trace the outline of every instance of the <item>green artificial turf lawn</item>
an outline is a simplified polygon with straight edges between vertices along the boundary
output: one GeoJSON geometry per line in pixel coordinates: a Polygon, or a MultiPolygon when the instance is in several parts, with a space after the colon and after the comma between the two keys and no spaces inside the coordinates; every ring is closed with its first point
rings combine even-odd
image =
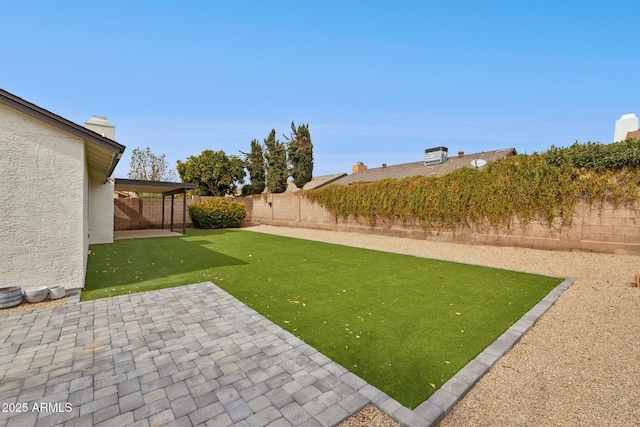
{"type": "Polygon", "coordinates": [[[290,238],[238,230],[197,230],[184,237],[121,240],[111,244],[91,246],[85,290],[81,300],[86,300],[211,281],[271,320],[408,407],[415,408],[499,336],[559,283],[561,279],[290,238]]]}

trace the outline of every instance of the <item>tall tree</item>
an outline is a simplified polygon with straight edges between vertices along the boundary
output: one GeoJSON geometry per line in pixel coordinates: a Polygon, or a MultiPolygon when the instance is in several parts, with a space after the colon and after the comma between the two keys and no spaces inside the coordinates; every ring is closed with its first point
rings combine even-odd
{"type": "Polygon", "coordinates": [[[288,172],[287,167],[286,150],[285,145],[276,139],[276,132],[273,128],[268,138],[263,141],[266,148],[265,157],[267,164],[267,187],[270,193],[282,193],[286,191],[287,187],[288,172]]]}
{"type": "Polygon", "coordinates": [[[243,183],[245,175],[244,164],[240,157],[232,155],[228,156],[222,151],[204,150],[199,156],[191,156],[184,162],[178,160],[177,165],[178,172],[183,182],[191,182],[197,184],[196,194],[208,196],[224,196],[228,194],[235,194],[238,185],[243,183]]]}
{"type": "Polygon", "coordinates": [[[144,151],[139,148],[132,149],[130,165],[130,170],[128,173],[128,178],[137,180],[158,181],[176,181],[176,174],[169,166],[164,154],[157,156],[151,152],[148,146],[144,151]]]}
{"type": "Polygon", "coordinates": [[[301,124],[296,127],[292,120],[291,127],[291,137],[283,136],[288,140],[287,149],[288,159],[291,175],[295,184],[298,188],[302,189],[305,184],[311,181],[313,173],[313,147],[308,124],[301,124]]]}
{"type": "Polygon", "coordinates": [[[248,170],[251,183],[251,194],[261,194],[264,190],[266,186],[266,170],[264,153],[264,149],[257,139],[253,139],[251,142],[251,149],[250,153],[240,152],[245,155],[244,161],[246,169],[248,170]]]}

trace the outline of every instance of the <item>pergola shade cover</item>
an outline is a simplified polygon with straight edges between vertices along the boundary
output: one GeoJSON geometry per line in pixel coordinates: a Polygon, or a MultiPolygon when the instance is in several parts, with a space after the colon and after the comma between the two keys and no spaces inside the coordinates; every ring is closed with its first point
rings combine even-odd
{"type": "Polygon", "coordinates": [[[180,194],[184,193],[188,190],[195,189],[197,184],[189,183],[178,183],[172,182],[150,181],[116,178],[115,181],[115,191],[127,191],[141,193],[154,193],[166,195],[176,194],[180,194]]]}
{"type": "MultiPolygon", "coordinates": [[[[162,194],[163,201],[165,196],[171,196],[171,215],[170,228],[173,233],[174,230],[174,196],[177,194],[183,194],[183,227],[182,235],[186,234],[186,192],[196,188],[196,184],[190,183],[181,183],[154,181],[136,180],[116,178],[114,185],[115,191],[121,191],[143,193],[151,193],[162,194]]],[[[165,219],[164,203],[162,203],[162,229],[164,229],[164,217],[165,219]]]]}

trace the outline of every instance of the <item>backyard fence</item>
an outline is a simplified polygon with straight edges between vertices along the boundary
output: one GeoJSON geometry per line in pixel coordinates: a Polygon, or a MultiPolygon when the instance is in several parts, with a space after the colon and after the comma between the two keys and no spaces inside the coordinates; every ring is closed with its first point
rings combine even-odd
{"type": "MultiPolygon", "coordinates": [[[[163,198],[119,198],[114,200],[114,231],[132,230],[160,229],[162,225],[163,198]]],[[[183,204],[181,198],[176,198],[173,205],[174,229],[182,228],[183,222],[183,204]]],[[[171,198],[164,198],[164,220],[165,228],[170,228],[171,224],[171,215],[172,203],[171,198]]],[[[194,196],[192,199],[187,199],[187,207],[194,203],[212,199],[215,197],[194,196]]],[[[187,228],[193,228],[193,224],[187,211],[185,224],[187,228]]]]}
{"type": "MultiPolygon", "coordinates": [[[[316,202],[310,201],[299,192],[238,198],[234,200],[244,203],[247,209],[246,224],[262,224],[339,231],[346,231],[429,240],[470,244],[536,248],[536,249],[628,254],[640,254],[640,221],[638,217],[640,202],[633,206],[614,206],[610,204],[591,206],[585,203],[579,203],[575,210],[572,225],[551,230],[544,224],[534,221],[524,227],[515,219],[510,228],[489,228],[477,230],[473,225],[458,227],[454,230],[446,230],[425,228],[420,224],[380,218],[373,227],[363,219],[338,218],[316,202]]],[[[115,199],[115,231],[161,228],[162,220],[162,199],[115,199]]],[[[182,228],[182,201],[174,203],[174,227],[182,228]]],[[[165,202],[165,228],[169,228],[171,200],[167,198],[165,202]]],[[[211,198],[197,197],[186,201],[188,205],[211,198]]],[[[187,212],[186,228],[193,228],[192,223],[187,212]]]]}
{"type": "Polygon", "coordinates": [[[420,224],[385,218],[380,218],[373,227],[365,219],[338,218],[317,203],[309,200],[300,193],[285,193],[249,198],[240,198],[235,200],[247,200],[247,207],[251,206],[251,222],[271,225],[366,233],[428,240],[471,244],[535,248],[536,249],[628,254],[640,254],[640,221],[638,217],[640,210],[640,203],[630,206],[615,206],[608,204],[590,206],[585,203],[579,203],[574,213],[572,225],[551,230],[545,225],[535,220],[523,227],[516,218],[510,227],[477,229],[472,225],[459,226],[454,230],[449,230],[425,228],[420,224]]]}

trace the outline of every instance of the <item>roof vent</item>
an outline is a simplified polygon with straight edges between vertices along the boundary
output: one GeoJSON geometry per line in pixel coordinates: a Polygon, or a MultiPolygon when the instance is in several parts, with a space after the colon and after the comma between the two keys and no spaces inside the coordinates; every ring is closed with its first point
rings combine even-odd
{"type": "Polygon", "coordinates": [[[424,163],[426,166],[429,165],[444,163],[448,157],[448,148],[441,146],[440,147],[436,147],[425,150],[425,158],[424,163]]]}

